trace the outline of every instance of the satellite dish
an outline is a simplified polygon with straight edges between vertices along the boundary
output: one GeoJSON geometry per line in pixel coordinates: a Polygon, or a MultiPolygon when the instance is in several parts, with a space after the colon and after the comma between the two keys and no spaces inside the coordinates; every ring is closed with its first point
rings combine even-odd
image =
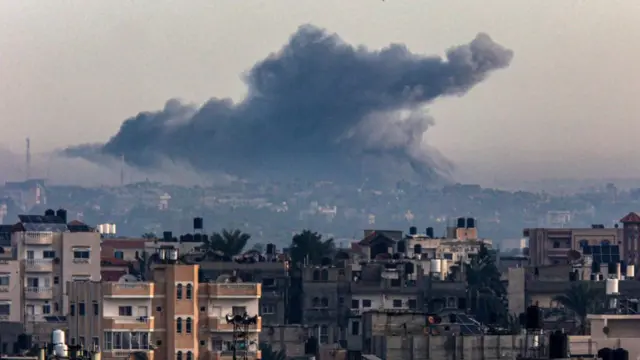
{"type": "Polygon", "coordinates": [[[581,259],[582,255],[579,251],[575,250],[569,250],[567,253],[567,257],[569,261],[574,262],[572,261],[577,261],[581,259]]]}
{"type": "Polygon", "coordinates": [[[137,282],[139,281],[137,277],[133,275],[129,274],[126,274],[119,278],[118,282],[137,282]]]}

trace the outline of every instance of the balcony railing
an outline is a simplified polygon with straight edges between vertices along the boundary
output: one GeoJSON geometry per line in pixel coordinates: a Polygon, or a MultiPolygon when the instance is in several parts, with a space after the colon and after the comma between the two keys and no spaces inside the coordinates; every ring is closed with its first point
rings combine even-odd
{"type": "MultiPolygon", "coordinates": [[[[227,322],[225,318],[209,317],[207,321],[207,326],[209,331],[214,332],[232,332],[234,328],[233,324],[227,322]]],[[[262,321],[261,317],[257,317],[257,324],[252,324],[248,326],[248,332],[260,332],[262,328],[262,321]]]]}
{"type": "Polygon", "coordinates": [[[25,294],[26,298],[31,299],[48,299],[52,298],[52,288],[50,287],[27,287],[26,290],[25,294]]]}
{"type": "MultiPolygon", "coordinates": [[[[205,289],[204,294],[212,298],[257,298],[261,296],[262,292],[261,284],[257,283],[209,283],[205,285],[205,289]]],[[[203,293],[202,289],[200,293],[203,293]]]]}
{"type": "Polygon", "coordinates": [[[27,245],[49,245],[53,243],[53,236],[54,236],[52,232],[26,232],[23,236],[24,243],[27,245]]]}
{"type": "MultiPolygon", "coordinates": [[[[234,356],[233,351],[215,351],[207,354],[207,360],[233,360],[234,356]]],[[[252,360],[261,359],[261,351],[242,351],[238,350],[236,353],[236,358],[245,358],[252,359],[252,360]]]]}
{"type": "Polygon", "coordinates": [[[115,297],[152,297],[154,294],[154,283],[145,283],[141,282],[137,283],[128,283],[124,282],[122,283],[106,283],[103,292],[104,296],[115,297]]]}
{"type": "Polygon", "coordinates": [[[53,259],[25,259],[25,270],[35,272],[49,272],[53,271],[53,259]]]}
{"type": "Polygon", "coordinates": [[[139,317],[119,316],[113,317],[105,317],[103,320],[103,328],[111,330],[129,330],[133,331],[140,330],[150,330],[155,328],[155,322],[154,317],[150,316],[139,317]]]}

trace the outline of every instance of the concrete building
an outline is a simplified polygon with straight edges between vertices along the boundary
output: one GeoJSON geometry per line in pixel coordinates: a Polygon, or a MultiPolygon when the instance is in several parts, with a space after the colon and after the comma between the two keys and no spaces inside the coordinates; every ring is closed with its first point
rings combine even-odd
{"type": "MultiPolygon", "coordinates": [[[[233,277],[225,277],[216,282],[201,283],[198,278],[199,265],[165,264],[153,265],[152,282],[142,282],[130,277],[117,282],[76,281],[69,284],[69,338],[71,343],[95,344],[101,347],[103,360],[122,358],[136,352],[144,352],[152,359],[203,360],[232,360],[234,337],[234,325],[226,321],[226,315],[240,315],[257,316],[259,311],[259,302],[262,292],[261,284],[242,282],[233,277]]],[[[245,344],[248,348],[236,348],[240,357],[246,353],[249,359],[260,359],[258,347],[259,336],[262,326],[262,320],[258,315],[254,324],[249,326],[245,344]]]]}
{"type": "Polygon", "coordinates": [[[69,226],[66,222],[66,211],[61,209],[56,213],[49,209],[45,215],[19,215],[19,222],[11,226],[11,243],[9,247],[3,246],[3,252],[0,256],[0,317],[4,320],[24,323],[27,333],[34,335],[34,341],[46,341],[53,327],[65,328],[63,318],[68,307],[68,298],[66,294],[66,284],[70,281],[82,279],[100,281],[100,237],[98,233],[86,226],[69,226]]]}

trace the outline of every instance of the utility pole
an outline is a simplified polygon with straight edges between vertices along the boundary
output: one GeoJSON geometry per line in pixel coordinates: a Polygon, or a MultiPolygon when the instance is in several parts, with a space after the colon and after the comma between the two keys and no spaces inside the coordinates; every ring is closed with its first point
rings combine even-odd
{"type": "Polygon", "coordinates": [[[24,180],[29,180],[31,177],[31,160],[30,143],[30,139],[28,136],[26,139],[26,143],[25,164],[25,175],[26,179],[24,180]]]}

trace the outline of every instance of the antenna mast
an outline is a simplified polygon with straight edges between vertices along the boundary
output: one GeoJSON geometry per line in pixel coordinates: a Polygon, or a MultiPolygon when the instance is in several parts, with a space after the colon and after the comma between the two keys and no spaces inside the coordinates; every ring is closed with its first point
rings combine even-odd
{"type": "Polygon", "coordinates": [[[124,176],[125,176],[124,172],[125,162],[125,157],[123,153],[121,156],[121,160],[120,179],[120,185],[123,186],[124,186],[125,179],[124,176]]]}
{"type": "Polygon", "coordinates": [[[31,163],[30,142],[30,138],[26,137],[26,143],[25,164],[25,173],[26,179],[24,180],[29,180],[31,177],[31,163]]]}

